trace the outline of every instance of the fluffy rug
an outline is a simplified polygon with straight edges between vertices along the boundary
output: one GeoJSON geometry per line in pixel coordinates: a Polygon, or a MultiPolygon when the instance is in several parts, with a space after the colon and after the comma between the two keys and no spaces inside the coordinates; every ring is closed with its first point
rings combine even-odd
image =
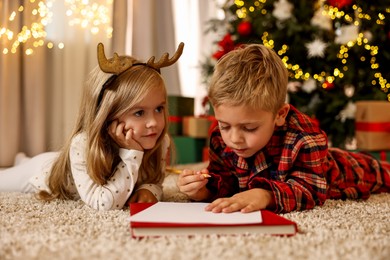
{"type": "MultiPolygon", "coordinates": [[[[156,238],[132,239],[129,228],[129,209],[115,211],[101,212],[91,209],[79,201],[56,201],[49,203],[38,202],[31,194],[9,193],[0,193],[0,259],[149,259],[256,259],[371,259],[389,259],[390,253],[390,194],[373,195],[366,201],[341,201],[329,200],[322,206],[308,211],[285,214],[282,216],[297,222],[300,232],[292,237],[282,237],[263,235],[229,236],[162,237],[156,238]]],[[[164,183],[165,201],[185,201],[186,197],[179,193],[175,185],[177,175],[168,175],[164,183]]]]}

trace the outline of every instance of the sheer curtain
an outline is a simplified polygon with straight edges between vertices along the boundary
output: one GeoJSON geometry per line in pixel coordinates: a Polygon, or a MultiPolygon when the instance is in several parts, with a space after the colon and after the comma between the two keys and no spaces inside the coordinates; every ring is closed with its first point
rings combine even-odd
{"type": "MultiPolygon", "coordinates": [[[[23,52],[32,47],[30,43],[23,44],[17,48],[15,53],[12,53],[12,42],[7,35],[2,34],[0,44],[0,151],[0,166],[8,166],[12,164],[15,154],[19,151],[23,149],[30,153],[38,153],[45,150],[45,145],[46,133],[44,116],[46,109],[46,85],[44,69],[46,66],[46,53],[43,49],[39,48],[34,49],[34,55],[26,56],[23,52]]],[[[3,0],[0,4],[0,29],[4,31],[6,28],[16,33],[20,31],[23,24],[31,24],[37,21],[38,17],[29,15],[34,7],[30,5],[25,6],[24,12],[17,12],[22,1],[3,0]],[[13,21],[11,15],[14,11],[14,17],[13,21]]]]}
{"type": "Polygon", "coordinates": [[[158,58],[165,52],[173,53],[181,41],[185,43],[183,54],[177,64],[162,70],[162,74],[167,84],[167,90],[170,95],[181,95],[195,98],[195,113],[199,115],[202,111],[201,104],[201,100],[206,94],[206,87],[202,80],[200,64],[203,59],[213,51],[210,49],[217,36],[212,34],[205,34],[206,26],[206,22],[213,18],[217,17],[221,6],[227,0],[167,0],[163,1],[149,0],[128,0],[128,6],[126,48],[126,53],[133,55],[142,59],[146,59],[153,55],[158,58]]]}
{"type": "MultiPolygon", "coordinates": [[[[53,14],[52,21],[46,28],[47,33],[46,42],[53,42],[55,47],[51,49],[44,47],[33,48],[33,55],[27,55],[23,52],[32,46],[29,41],[21,45],[15,54],[2,52],[5,48],[10,49],[11,42],[2,34],[0,44],[0,167],[12,166],[16,152],[24,152],[29,156],[33,156],[42,152],[58,149],[69,134],[73,126],[77,114],[83,83],[87,74],[96,64],[96,47],[98,42],[104,42],[107,50],[111,50],[111,39],[107,38],[105,34],[93,34],[90,30],[77,26],[68,26],[69,18],[66,14],[67,7],[63,1],[52,1],[54,5],[50,8],[53,14]],[[63,49],[59,48],[60,43],[64,45],[63,49]]],[[[33,10],[38,8],[38,1],[29,1],[1,0],[0,5],[0,28],[7,28],[17,33],[21,30],[23,25],[31,25],[39,17],[32,15],[33,10]],[[14,20],[9,19],[13,12],[17,13],[14,20]],[[19,7],[24,6],[23,12],[19,7]]],[[[106,0],[96,0],[96,4],[106,4],[106,0]]],[[[111,16],[112,6],[109,10],[111,16]]]]}
{"type": "MultiPolygon", "coordinates": [[[[199,0],[134,0],[120,1],[94,0],[93,4],[100,4],[109,8],[113,31],[112,38],[107,38],[105,33],[94,34],[89,30],[78,25],[69,26],[69,20],[73,17],[66,14],[69,7],[62,1],[54,1],[51,10],[53,14],[52,21],[46,28],[48,41],[52,42],[55,47],[51,49],[44,47],[35,48],[33,55],[28,56],[22,53],[28,46],[28,42],[15,54],[0,54],[0,167],[12,166],[16,153],[24,152],[30,157],[46,151],[58,150],[72,130],[78,111],[83,83],[89,71],[97,65],[96,48],[98,42],[104,42],[107,56],[112,56],[113,52],[132,55],[144,60],[156,55],[157,60],[165,52],[173,54],[180,42],[185,42],[184,52],[178,63],[162,70],[169,94],[196,97],[199,112],[199,99],[205,95],[205,87],[201,84],[200,62],[204,55],[209,55],[212,38],[208,35],[204,35],[204,22],[214,16],[219,1],[199,0]],[[62,43],[65,48],[58,48],[62,43]]],[[[39,1],[16,0],[0,0],[0,28],[10,28],[14,31],[19,31],[23,24],[31,23],[35,19],[27,9],[32,7],[39,1]],[[26,10],[11,23],[8,18],[12,12],[17,10],[22,3],[26,10]]],[[[0,43],[0,50],[7,46],[7,40],[2,36],[0,43]]]]}
{"type": "Polygon", "coordinates": [[[186,42],[186,48],[185,53],[179,62],[179,77],[181,88],[181,95],[195,98],[195,114],[200,114],[204,112],[200,102],[207,93],[207,87],[203,81],[201,73],[201,63],[206,57],[212,53],[211,47],[218,36],[214,32],[206,33],[207,23],[210,19],[219,17],[219,11],[223,14],[221,7],[227,0],[177,0],[172,0],[173,5],[175,37],[176,42],[181,41],[186,42]]]}

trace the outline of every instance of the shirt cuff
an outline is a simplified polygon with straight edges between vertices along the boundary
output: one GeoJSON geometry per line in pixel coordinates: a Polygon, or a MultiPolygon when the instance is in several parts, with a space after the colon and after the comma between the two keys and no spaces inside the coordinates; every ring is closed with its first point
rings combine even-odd
{"type": "Polygon", "coordinates": [[[150,191],[157,199],[159,201],[161,200],[162,196],[162,189],[161,185],[153,184],[141,184],[137,189],[137,191],[141,189],[146,189],[150,191]]]}

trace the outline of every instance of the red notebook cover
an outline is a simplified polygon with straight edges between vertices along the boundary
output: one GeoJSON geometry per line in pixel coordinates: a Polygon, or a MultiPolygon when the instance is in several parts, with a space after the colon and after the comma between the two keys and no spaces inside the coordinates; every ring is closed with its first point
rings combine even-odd
{"type": "MultiPolygon", "coordinates": [[[[216,234],[223,235],[254,234],[259,233],[264,234],[294,236],[298,231],[297,224],[294,222],[267,210],[261,210],[260,212],[262,219],[262,223],[252,224],[237,224],[233,225],[227,224],[219,225],[215,224],[173,223],[155,223],[136,221],[130,221],[130,227],[133,237],[157,236],[180,235],[192,236],[197,235],[205,235],[216,234]]],[[[130,216],[134,215],[144,210],[153,205],[153,203],[130,203],[130,216]]]]}

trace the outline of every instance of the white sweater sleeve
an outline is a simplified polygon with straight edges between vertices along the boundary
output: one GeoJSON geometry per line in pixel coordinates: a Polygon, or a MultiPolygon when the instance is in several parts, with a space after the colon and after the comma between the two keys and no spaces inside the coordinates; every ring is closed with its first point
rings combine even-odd
{"type": "Polygon", "coordinates": [[[83,133],[74,137],[71,144],[70,155],[71,170],[75,185],[81,199],[83,201],[92,208],[100,210],[122,209],[132,192],[137,181],[139,168],[141,164],[143,156],[143,151],[120,149],[119,154],[122,160],[116,167],[115,171],[105,185],[98,184],[93,181],[87,172],[85,151],[86,145],[86,135],[83,133]]]}

